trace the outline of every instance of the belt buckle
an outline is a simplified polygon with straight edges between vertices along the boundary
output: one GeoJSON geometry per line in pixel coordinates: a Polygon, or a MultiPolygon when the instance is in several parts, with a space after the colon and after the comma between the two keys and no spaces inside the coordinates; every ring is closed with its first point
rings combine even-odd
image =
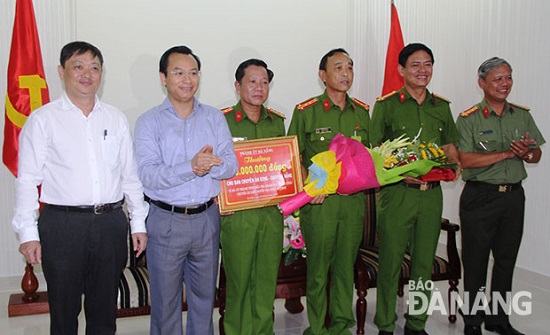
{"type": "MultiPolygon", "coordinates": [[[[189,206],[185,207],[184,215],[194,215],[189,213],[190,210],[198,210],[205,206],[205,209],[208,208],[208,204],[206,203],[202,204],[193,206],[189,206]]],[[[197,214],[199,213],[195,213],[193,214],[197,214]]]]}
{"type": "Polygon", "coordinates": [[[429,189],[429,185],[428,182],[422,182],[424,183],[420,184],[420,191],[425,191],[429,189]]]}
{"type": "Polygon", "coordinates": [[[198,206],[190,206],[184,207],[185,211],[184,209],[184,215],[193,215],[189,213],[190,210],[194,210],[200,207],[200,205],[198,206]]]}
{"type": "Polygon", "coordinates": [[[499,185],[498,191],[502,193],[504,193],[510,191],[510,187],[507,185],[499,185]]]}
{"type": "Polygon", "coordinates": [[[98,215],[107,212],[108,206],[105,204],[95,204],[93,210],[94,214],[98,215]]]}

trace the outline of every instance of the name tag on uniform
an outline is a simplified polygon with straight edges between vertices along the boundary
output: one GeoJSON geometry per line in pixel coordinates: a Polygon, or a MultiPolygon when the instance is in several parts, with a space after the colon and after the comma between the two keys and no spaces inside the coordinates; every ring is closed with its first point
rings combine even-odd
{"type": "Polygon", "coordinates": [[[319,128],[315,129],[315,132],[316,134],[331,133],[331,128],[329,127],[325,127],[323,128],[319,128]]]}
{"type": "Polygon", "coordinates": [[[479,132],[480,137],[482,135],[488,135],[493,133],[493,130],[491,129],[487,130],[483,130],[479,132]]]}

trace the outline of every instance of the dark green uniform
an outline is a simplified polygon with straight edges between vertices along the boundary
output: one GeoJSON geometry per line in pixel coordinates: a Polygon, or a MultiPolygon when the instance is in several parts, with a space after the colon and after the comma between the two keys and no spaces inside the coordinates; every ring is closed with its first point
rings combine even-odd
{"type": "MultiPolygon", "coordinates": [[[[348,329],[355,324],[352,308],[353,290],[353,267],[361,240],[364,217],[365,195],[361,192],[350,196],[331,195],[320,205],[307,205],[300,210],[300,219],[307,248],[307,310],[310,327],[303,334],[351,334],[348,329]],[[329,267],[331,272],[330,285],[330,308],[329,312],[331,323],[328,330],[323,326],[327,309],[327,294],[326,290],[329,267]]],[[[297,135],[303,165],[308,168],[311,164],[311,157],[320,152],[327,151],[332,138],[339,132],[348,137],[354,136],[368,146],[369,107],[356,99],[348,98],[344,110],[333,103],[325,93],[296,106],[288,132],[289,135],[297,135]]]]}
{"type": "MultiPolygon", "coordinates": [[[[399,275],[404,254],[408,247],[411,253],[411,270],[410,279],[416,283],[420,279],[424,282],[431,279],[432,262],[434,258],[439,235],[443,203],[441,186],[436,186],[426,190],[407,186],[402,183],[382,187],[377,205],[377,221],[380,249],[377,285],[377,303],[375,323],[380,330],[393,332],[397,317],[395,309],[399,275]]],[[[455,143],[458,138],[457,130],[451,112],[448,101],[428,92],[425,100],[420,106],[404,87],[402,89],[378,99],[373,110],[370,138],[373,145],[396,138],[404,134],[412,140],[421,130],[419,141],[425,143],[431,142],[440,145],[455,143]]],[[[418,315],[407,315],[406,325],[410,330],[424,330],[427,314],[418,315]]],[[[430,292],[424,292],[429,297],[430,292]]]]}
{"type": "MultiPolygon", "coordinates": [[[[276,206],[238,211],[231,215],[222,217],[222,222],[220,240],[222,247],[222,257],[227,280],[226,309],[224,323],[225,335],[254,335],[273,334],[273,305],[276,287],[278,268],[282,256],[283,238],[283,218],[276,206]]],[[[232,137],[247,140],[285,136],[284,115],[273,110],[262,106],[260,119],[257,124],[249,120],[239,101],[235,107],[223,109],[232,137]]]]}
{"type": "MultiPolygon", "coordinates": [[[[511,292],[513,272],[522,237],[525,203],[525,195],[521,182],[527,175],[523,160],[515,157],[485,167],[464,169],[462,176],[466,183],[460,198],[460,212],[462,239],[462,255],[464,271],[464,294],[469,296],[469,301],[473,302],[478,291],[485,293],[489,256],[492,251],[494,262],[490,292],[487,297],[490,302],[495,292],[505,299],[507,292],[511,292]]],[[[506,103],[502,116],[498,116],[483,100],[482,102],[462,113],[457,122],[460,139],[458,143],[458,151],[466,153],[491,153],[502,152],[509,149],[510,143],[514,140],[518,140],[528,132],[530,137],[536,141],[537,147],[546,143],[527,108],[506,103]]],[[[486,316],[464,312],[465,325],[478,326],[484,321],[487,326],[504,325],[509,322],[507,313],[500,308],[486,316]]],[[[468,306],[471,312],[473,306],[468,306]]]]}

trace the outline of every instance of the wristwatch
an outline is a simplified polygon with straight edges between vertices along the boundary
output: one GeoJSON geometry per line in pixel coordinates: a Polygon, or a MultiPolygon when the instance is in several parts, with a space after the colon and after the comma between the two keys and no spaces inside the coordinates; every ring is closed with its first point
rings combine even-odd
{"type": "Polygon", "coordinates": [[[524,156],[524,160],[527,161],[528,161],[532,160],[533,156],[534,155],[532,151],[530,151],[524,156]]]}

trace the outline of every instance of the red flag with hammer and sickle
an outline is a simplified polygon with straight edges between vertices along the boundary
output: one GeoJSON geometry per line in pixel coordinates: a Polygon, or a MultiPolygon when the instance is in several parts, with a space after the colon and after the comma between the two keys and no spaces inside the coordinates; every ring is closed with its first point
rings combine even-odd
{"type": "Polygon", "coordinates": [[[3,162],[13,174],[17,177],[18,161],[18,151],[19,147],[18,138],[21,128],[32,111],[49,102],[49,94],[44,72],[37,29],[32,0],[17,0],[7,77],[7,91],[5,105],[5,119],[3,153],[3,162]]]}

